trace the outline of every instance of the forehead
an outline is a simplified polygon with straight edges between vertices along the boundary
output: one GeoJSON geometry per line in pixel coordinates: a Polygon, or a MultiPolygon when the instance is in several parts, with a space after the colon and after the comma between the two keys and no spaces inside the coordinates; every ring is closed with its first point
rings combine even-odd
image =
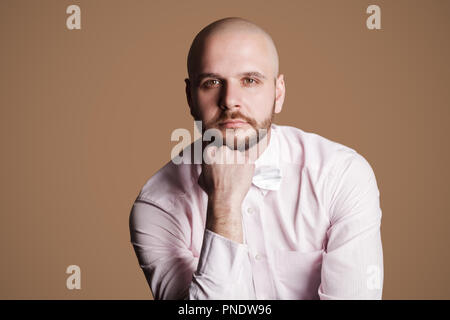
{"type": "Polygon", "coordinates": [[[271,52],[268,41],[263,35],[254,32],[250,33],[246,32],[230,32],[209,36],[205,41],[199,56],[198,73],[216,73],[225,76],[231,76],[245,72],[259,72],[267,76],[271,76],[274,68],[274,58],[271,52]]]}

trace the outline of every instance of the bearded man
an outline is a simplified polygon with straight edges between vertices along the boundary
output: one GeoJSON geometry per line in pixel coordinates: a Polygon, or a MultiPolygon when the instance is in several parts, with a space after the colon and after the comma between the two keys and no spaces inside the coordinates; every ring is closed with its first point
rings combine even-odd
{"type": "Polygon", "coordinates": [[[197,142],[207,159],[234,159],[234,161],[169,162],[144,185],[133,205],[130,216],[131,242],[155,299],[381,299],[383,279],[383,257],[380,232],[381,216],[378,187],[373,170],[365,158],[349,147],[294,127],[276,125],[272,122],[274,114],[281,112],[286,91],[284,77],[278,70],[278,55],[274,42],[267,32],[250,21],[239,18],[226,18],[214,22],[202,29],[193,40],[187,59],[188,77],[185,81],[187,101],[193,118],[202,124],[202,133],[212,130],[220,135],[214,146],[205,145],[205,138],[195,142],[182,152],[185,157],[197,142]]]}

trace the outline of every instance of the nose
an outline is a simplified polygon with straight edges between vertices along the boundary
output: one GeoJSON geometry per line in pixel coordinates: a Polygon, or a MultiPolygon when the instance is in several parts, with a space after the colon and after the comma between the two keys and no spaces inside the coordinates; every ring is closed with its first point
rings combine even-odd
{"type": "Polygon", "coordinates": [[[239,86],[228,81],[225,84],[222,88],[220,96],[219,107],[224,110],[229,110],[230,112],[237,111],[241,106],[241,93],[240,88],[239,86]]]}

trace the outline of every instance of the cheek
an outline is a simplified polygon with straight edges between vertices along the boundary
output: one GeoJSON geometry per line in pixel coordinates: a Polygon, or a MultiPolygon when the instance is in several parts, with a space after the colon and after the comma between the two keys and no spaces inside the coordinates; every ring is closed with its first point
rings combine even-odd
{"type": "Polygon", "coordinates": [[[250,111],[253,113],[254,117],[258,119],[258,120],[262,120],[266,118],[272,111],[275,97],[275,93],[270,90],[265,90],[259,93],[252,96],[250,105],[252,110],[250,111]]]}
{"type": "Polygon", "coordinates": [[[203,110],[211,106],[212,102],[214,101],[213,96],[212,94],[206,94],[200,91],[198,92],[196,92],[193,101],[194,99],[195,106],[199,109],[203,110]]]}
{"type": "Polygon", "coordinates": [[[197,94],[197,103],[200,108],[204,109],[211,108],[216,106],[219,93],[217,91],[211,90],[209,91],[199,91],[197,94]]]}
{"type": "Polygon", "coordinates": [[[209,92],[205,93],[204,92],[200,92],[196,94],[195,103],[195,107],[199,116],[202,117],[200,118],[206,121],[206,122],[211,119],[214,118],[218,110],[217,105],[217,96],[218,95],[213,92],[209,92]]]}

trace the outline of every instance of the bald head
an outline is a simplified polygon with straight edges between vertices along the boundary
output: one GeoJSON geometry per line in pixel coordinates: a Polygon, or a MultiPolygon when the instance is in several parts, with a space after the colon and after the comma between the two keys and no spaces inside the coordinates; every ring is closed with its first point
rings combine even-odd
{"type": "MultiPolygon", "coordinates": [[[[219,42],[223,43],[229,41],[230,45],[234,45],[231,40],[238,37],[245,40],[246,39],[253,41],[259,45],[263,54],[273,73],[273,77],[277,77],[278,73],[278,67],[279,63],[277,50],[273,41],[269,34],[260,27],[249,21],[241,18],[233,17],[215,21],[204,28],[197,34],[192,43],[189,52],[187,62],[188,74],[190,79],[194,79],[202,65],[202,60],[205,50],[208,50],[211,42],[219,42]]],[[[231,49],[238,51],[241,47],[236,47],[231,49]]]]}

